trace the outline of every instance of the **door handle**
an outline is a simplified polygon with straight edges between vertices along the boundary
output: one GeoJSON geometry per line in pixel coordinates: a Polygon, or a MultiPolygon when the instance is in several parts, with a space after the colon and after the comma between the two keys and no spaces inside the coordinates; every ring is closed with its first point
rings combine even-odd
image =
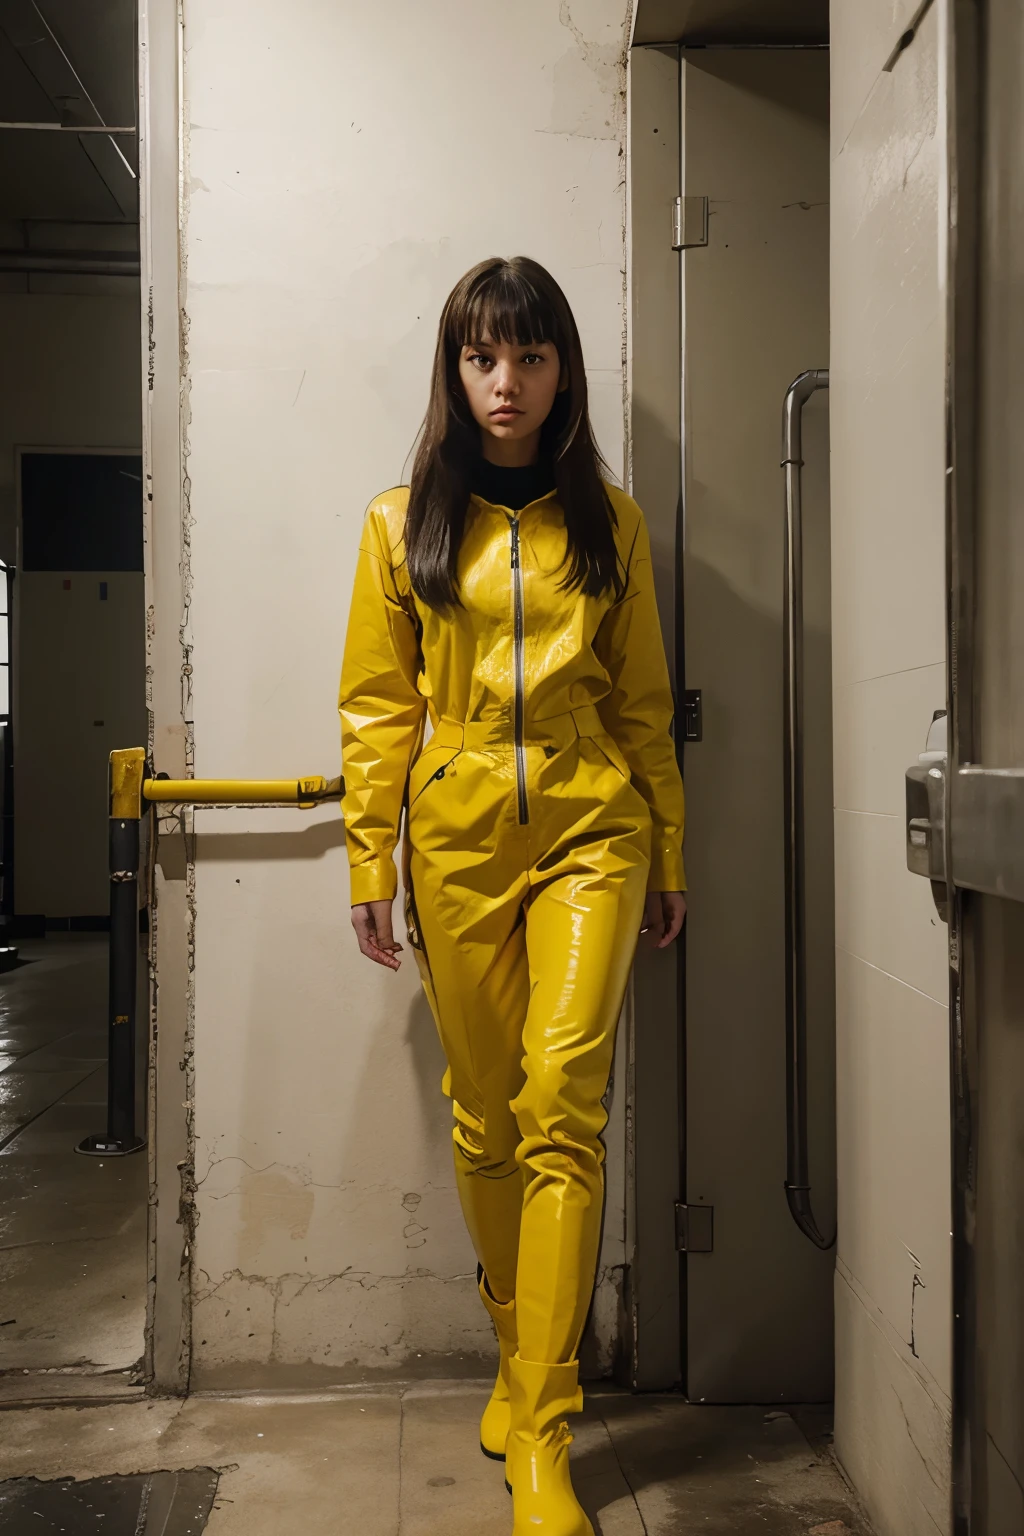
{"type": "Polygon", "coordinates": [[[947,780],[946,711],[935,712],[928,735],[925,751],[906,774],[906,859],[908,871],[931,880],[933,898],[941,920],[948,922],[948,900],[945,857],[947,780]]]}

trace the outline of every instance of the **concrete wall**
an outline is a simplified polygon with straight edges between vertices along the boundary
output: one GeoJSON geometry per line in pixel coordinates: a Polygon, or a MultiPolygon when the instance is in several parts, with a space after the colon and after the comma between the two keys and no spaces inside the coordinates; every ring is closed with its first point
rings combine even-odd
{"type": "MultiPolygon", "coordinates": [[[[371,6],[185,0],[186,205],[184,211],[188,567],[186,624],[197,775],[337,772],[336,685],[361,518],[372,494],[399,481],[423,410],[439,306],[454,280],[482,255],[525,251],[550,266],[566,287],[583,333],[598,437],[616,471],[622,467],[624,0],[529,0],[511,9],[457,4],[371,6]]],[[[439,1093],[443,1061],[410,965],[394,978],[359,958],[349,930],[347,877],[337,812],[315,813],[202,813],[197,816],[194,1037],[197,1230],[195,1249],[194,1382],[306,1379],[479,1368],[492,1349],[449,1169],[448,1106],[439,1093]]],[[[614,1157],[605,1266],[623,1260],[621,1155],[614,1157]]],[[[614,1272],[600,1287],[598,1364],[607,1364],[617,1305],[614,1272]]],[[[610,1139],[621,1152],[621,1102],[610,1139]]]]}
{"type": "Polygon", "coordinates": [[[923,1536],[948,1529],[950,1349],[949,1097],[946,932],[934,913],[928,883],[905,872],[902,775],[923,748],[933,710],[944,706],[944,302],[942,264],[945,129],[940,5],[926,12],[913,43],[885,70],[918,0],[832,0],[832,515],[838,1066],[839,1242],[836,1290],[837,1360],[836,1447],[881,1536],[923,1536]]]}
{"type": "MultiPolygon", "coordinates": [[[[144,739],[142,578],[128,573],[71,573],[73,592],[63,591],[62,573],[21,573],[15,597],[15,719],[16,911],[56,917],[104,915],[108,908],[105,759],[111,747],[144,739]],[[59,799],[68,771],[75,773],[82,791],[75,803],[59,799]],[[98,602],[96,582],[107,579],[110,599],[98,602]]],[[[16,562],[16,447],[141,449],[141,399],[138,283],[122,279],[32,278],[34,292],[26,292],[24,277],[0,278],[0,559],[16,562]]]]}

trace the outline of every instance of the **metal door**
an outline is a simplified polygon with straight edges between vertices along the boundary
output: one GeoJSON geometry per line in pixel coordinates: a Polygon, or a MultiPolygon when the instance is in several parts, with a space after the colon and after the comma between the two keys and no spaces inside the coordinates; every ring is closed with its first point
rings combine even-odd
{"type": "MultiPolygon", "coordinates": [[[[813,1246],[792,1221],[786,1199],[786,1125],[783,726],[783,509],[779,430],[786,391],[798,373],[828,367],[828,54],[814,49],[684,49],[682,55],[682,264],[685,685],[702,692],[703,740],[686,749],[688,876],[693,894],[686,947],[686,1204],[683,1236],[697,1236],[686,1258],[685,1386],[692,1401],[826,1400],[832,1390],[832,1255],[813,1246]]],[[[819,1226],[834,1224],[834,976],[827,409],[821,394],[808,403],[804,419],[806,804],[811,1164],[819,1226]]]]}
{"type": "Polygon", "coordinates": [[[992,0],[944,0],[950,43],[950,307],[948,508],[950,733],[944,818],[941,793],[933,797],[930,829],[907,827],[912,860],[930,840],[930,874],[948,883],[951,947],[954,1144],[954,1526],[958,1536],[1021,1536],[1024,1531],[1024,603],[1024,432],[1024,222],[1020,154],[1024,131],[1024,18],[1019,5],[992,0]]]}

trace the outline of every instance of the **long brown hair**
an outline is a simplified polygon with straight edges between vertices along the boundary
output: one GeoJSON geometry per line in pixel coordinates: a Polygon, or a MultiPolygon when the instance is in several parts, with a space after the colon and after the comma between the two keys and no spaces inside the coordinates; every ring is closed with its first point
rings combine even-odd
{"type": "Polygon", "coordinates": [[[459,604],[457,566],[471,490],[472,467],[480,455],[480,430],[465,399],[458,372],[462,347],[487,341],[521,345],[546,341],[556,347],[565,382],[542,429],[540,456],[551,459],[567,534],[566,572],[561,585],[597,596],[609,590],[621,594],[622,578],[614,538],[615,515],[602,480],[603,463],[589,421],[586,375],[578,329],[565,295],[548,271],[527,257],[486,259],[466,273],[447,298],[440,320],[428,407],[414,459],[405,531],[406,558],[412,588],[422,601],[442,613],[459,604]]]}

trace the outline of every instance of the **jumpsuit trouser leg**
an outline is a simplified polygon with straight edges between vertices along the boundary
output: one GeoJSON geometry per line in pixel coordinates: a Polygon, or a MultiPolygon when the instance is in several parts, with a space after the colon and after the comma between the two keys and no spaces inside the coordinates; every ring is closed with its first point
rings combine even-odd
{"type": "Polygon", "coordinates": [[[522,908],[527,888],[525,879],[514,881],[499,901],[487,901],[487,943],[452,933],[445,905],[433,887],[432,871],[425,870],[414,852],[411,868],[417,894],[416,927],[423,943],[417,957],[448,1064],[444,1084],[453,1106],[453,1152],[456,1186],[466,1224],[490,1296],[501,1305],[515,1299],[520,1227],[523,1204],[523,1173],[515,1159],[521,1136],[511,1104],[523,1083],[521,1033],[529,1002],[530,986],[522,908]]]}
{"type": "Polygon", "coordinates": [[[565,873],[545,883],[530,902],[525,928],[532,987],[522,1035],[525,1083],[512,1105],[521,1138],[517,1157],[526,1179],[520,1230],[516,1296],[520,1357],[531,1362],[566,1363],[576,1358],[592,1295],[603,1218],[605,1097],[613,1060],[617,1026],[643,910],[647,870],[639,865],[626,878],[565,873]]]}
{"type": "MultiPolygon", "coordinates": [[[[489,1289],[498,1303],[515,1299],[521,1357],[554,1365],[575,1359],[592,1294],[602,1220],[605,1096],[613,1059],[616,1027],[642,917],[648,869],[649,826],[635,790],[599,757],[601,778],[584,798],[534,795],[535,823],[530,829],[504,828],[501,837],[479,835],[483,851],[458,869],[448,855],[449,834],[440,816],[428,815],[420,844],[414,815],[410,864],[422,967],[448,1063],[447,1086],[453,1101],[456,1175],[462,1207],[489,1289]]],[[[577,764],[594,777],[594,753],[580,743],[577,764]]],[[[463,780],[477,776],[463,758],[463,780]]],[[[472,804],[472,784],[460,790],[472,804]]]]}

